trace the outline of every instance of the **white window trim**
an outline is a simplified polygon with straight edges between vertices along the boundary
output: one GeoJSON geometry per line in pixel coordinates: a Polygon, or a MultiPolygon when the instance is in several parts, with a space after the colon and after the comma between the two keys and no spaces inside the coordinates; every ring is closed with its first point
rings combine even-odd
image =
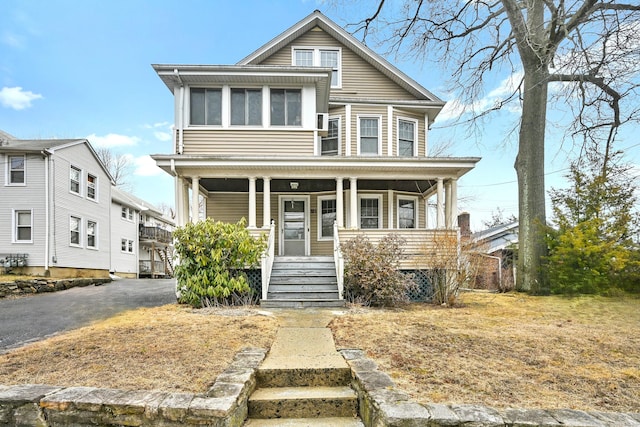
{"type": "Polygon", "coordinates": [[[380,156],[382,151],[382,115],[368,114],[358,114],[356,118],[357,131],[356,135],[357,155],[360,156],[372,156],[380,156]],[[361,153],[361,142],[360,137],[361,129],[361,119],[378,119],[378,147],[377,154],[366,153],[364,154],[361,153]]]}
{"type": "Polygon", "coordinates": [[[98,244],[99,240],[98,241],[99,235],[99,231],[98,220],[88,219],[86,221],[85,231],[86,230],[85,236],[85,240],[87,249],[95,250],[99,250],[98,244]],[[89,233],[88,232],[89,227],[88,226],[91,221],[95,224],[94,231],[94,246],[90,246],[88,242],[89,233]]]}
{"type": "Polygon", "coordinates": [[[127,206],[121,205],[120,216],[121,220],[123,220],[129,222],[134,222],[135,218],[135,212],[133,208],[127,206]],[[125,217],[122,216],[122,210],[125,209],[125,217]]]}
{"type": "Polygon", "coordinates": [[[412,229],[418,229],[419,227],[418,221],[419,217],[419,210],[418,197],[414,196],[410,196],[399,194],[396,197],[396,205],[395,203],[396,211],[396,228],[400,230],[400,200],[410,200],[414,202],[414,228],[405,228],[409,230],[412,229]]]}
{"type": "Polygon", "coordinates": [[[82,169],[76,166],[72,165],[70,165],[69,172],[69,193],[82,197],[83,183],[84,173],[82,169]],[[72,182],[70,173],[73,168],[79,172],[78,187],[78,192],[76,192],[71,189],[71,182],[72,182]]]}
{"type": "Polygon", "coordinates": [[[97,203],[99,195],[98,194],[98,184],[99,180],[98,176],[90,173],[87,173],[86,180],[86,196],[87,200],[89,200],[97,203]],[[94,178],[94,196],[92,199],[89,195],[89,176],[95,177],[94,178]]]}
{"type": "Polygon", "coordinates": [[[338,82],[335,86],[331,85],[331,89],[342,89],[342,72],[343,68],[342,63],[342,48],[334,46],[303,46],[297,45],[291,47],[291,65],[296,67],[295,60],[295,50],[308,50],[313,51],[313,67],[320,67],[320,63],[321,59],[320,51],[326,50],[329,51],[338,51],[338,63],[337,78],[338,82]]]}
{"type": "Polygon", "coordinates": [[[120,247],[121,249],[120,253],[131,254],[135,254],[135,241],[132,240],[127,238],[121,238],[121,243],[120,247]],[[123,240],[125,243],[125,248],[123,251],[122,246],[123,240]],[[128,248],[130,245],[133,251],[129,251],[128,248]]]}
{"type": "MultiPolygon", "coordinates": [[[[194,86],[188,86],[186,90],[186,98],[184,106],[186,124],[185,128],[197,128],[201,129],[206,128],[220,128],[224,127],[224,123],[225,111],[230,110],[230,104],[225,110],[225,99],[230,103],[229,89],[229,85],[215,86],[198,85],[194,86]],[[193,89],[216,90],[221,90],[221,125],[207,124],[191,124],[191,92],[193,89]],[[227,93],[225,96],[225,90],[226,89],[227,93]]],[[[205,109],[205,122],[206,120],[206,107],[205,109]]],[[[205,96],[205,105],[206,103],[206,94],[205,96]]]]}
{"type": "Polygon", "coordinates": [[[358,203],[357,207],[358,211],[358,221],[357,228],[361,230],[361,218],[362,220],[361,211],[361,199],[378,199],[378,229],[383,229],[383,194],[358,194],[358,203]]]}
{"type": "Polygon", "coordinates": [[[33,244],[33,240],[34,230],[33,225],[34,221],[33,214],[33,209],[12,209],[12,242],[10,243],[17,244],[33,244]],[[30,212],[31,222],[30,226],[31,230],[31,240],[18,240],[18,236],[17,229],[18,226],[17,221],[17,214],[20,212],[30,212]]]}
{"type": "Polygon", "coordinates": [[[414,124],[414,129],[413,152],[413,157],[418,157],[418,129],[419,121],[413,118],[405,117],[398,116],[396,120],[396,150],[397,156],[400,156],[400,146],[399,148],[400,140],[400,121],[413,122],[414,124]]]}
{"type": "Polygon", "coordinates": [[[27,180],[27,158],[26,154],[6,154],[5,159],[6,163],[5,172],[5,186],[26,186],[27,180]],[[23,165],[24,163],[24,178],[22,183],[11,183],[11,170],[10,157],[17,157],[22,156],[24,160],[23,165]]]}
{"type": "Polygon", "coordinates": [[[326,195],[322,196],[317,196],[317,228],[318,226],[317,233],[317,241],[326,241],[333,240],[335,236],[322,236],[322,201],[327,200],[335,200],[337,204],[336,195],[326,195]]]}
{"type": "MultiPolygon", "coordinates": [[[[338,145],[337,156],[342,156],[342,115],[335,115],[333,116],[329,116],[329,121],[337,119],[338,121],[338,130],[337,143],[338,145]]],[[[318,155],[322,157],[322,138],[323,137],[319,136],[318,147],[318,155]]],[[[329,157],[336,157],[334,156],[326,156],[329,157]]]]}
{"type": "Polygon", "coordinates": [[[69,246],[73,247],[82,248],[84,247],[83,243],[85,242],[83,240],[84,234],[83,230],[84,226],[84,222],[82,218],[78,216],[73,215],[69,215],[69,246]],[[79,226],[78,232],[79,236],[78,241],[81,243],[76,244],[71,242],[71,233],[72,233],[70,221],[72,217],[78,219],[78,228],[79,226]]]}

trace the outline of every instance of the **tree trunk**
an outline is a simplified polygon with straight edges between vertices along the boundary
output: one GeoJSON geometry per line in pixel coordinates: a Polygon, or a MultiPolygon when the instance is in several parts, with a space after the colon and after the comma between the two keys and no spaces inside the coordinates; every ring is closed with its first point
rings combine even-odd
{"type": "Polygon", "coordinates": [[[522,119],[519,137],[519,149],[515,164],[518,179],[519,211],[519,241],[517,289],[536,294],[545,294],[550,292],[543,270],[544,258],[547,251],[543,228],[546,223],[546,217],[544,177],[544,156],[548,78],[546,67],[541,67],[539,61],[534,68],[535,61],[528,63],[523,61],[525,68],[522,119]]]}

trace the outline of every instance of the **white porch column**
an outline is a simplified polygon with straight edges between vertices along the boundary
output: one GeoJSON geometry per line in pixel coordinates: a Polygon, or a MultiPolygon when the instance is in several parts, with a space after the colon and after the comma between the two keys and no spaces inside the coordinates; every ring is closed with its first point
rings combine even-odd
{"type": "Polygon", "coordinates": [[[181,178],[179,176],[175,176],[174,185],[175,210],[176,220],[176,226],[183,226],[183,219],[184,213],[183,215],[184,210],[182,204],[182,192],[183,186],[181,178]]]}
{"type": "Polygon", "coordinates": [[[249,209],[248,228],[256,228],[256,177],[249,177],[249,209]]]}
{"type": "Polygon", "coordinates": [[[450,228],[457,228],[458,224],[457,223],[457,213],[458,209],[457,204],[457,179],[452,177],[451,182],[451,213],[450,228]]]}
{"type": "Polygon", "coordinates": [[[451,220],[452,216],[451,214],[452,210],[451,199],[452,201],[451,192],[451,181],[447,180],[445,184],[445,227],[448,229],[452,228],[452,224],[451,220]]]}
{"type": "Polygon", "coordinates": [[[395,205],[394,200],[394,191],[392,190],[388,190],[388,214],[387,212],[388,220],[388,229],[392,229],[396,228],[396,222],[394,219],[395,214],[394,213],[394,209],[395,205]]]}
{"type": "Polygon", "coordinates": [[[350,180],[350,227],[353,229],[359,229],[358,214],[358,208],[357,204],[358,200],[357,187],[357,178],[352,177],[348,180],[350,180]]]}
{"type": "Polygon", "coordinates": [[[429,229],[429,198],[424,198],[425,219],[425,229],[429,229]]]}
{"type": "Polygon", "coordinates": [[[271,223],[270,192],[270,183],[271,177],[263,177],[263,228],[269,228],[271,223]]]}
{"type": "Polygon", "coordinates": [[[192,196],[191,217],[192,215],[191,222],[196,223],[199,219],[199,177],[195,175],[192,179],[192,196]]]}
{"type": "Polygon", "coordinates": [[[351,104],[346,104],[345,107],[345,125],[344,123],[345,129],[345,156],[352,156],[351,149],[352,134],[351,127],[351,104]]]}
{"type": "Polygon", "coordinates": [[[336,220],[338,228],[344,228],[344,199],[343,182],[343,178],[336,178],[336,220]]]}
{"type": "Polygon", "coordinates": [[[444,227],[444,200],[443,179],[438,177],[437,182],[437,203],[436,207],[437,215],[436,227],[439,229],[444,227]]]}
{"type": "Polygon", "coordinates": [[[185,225],[190,222],[189,195],[189,187],[188,182],[183,177],[181,180],[182,189],[181,200],[183,216],[181,225],[185,225]]]}

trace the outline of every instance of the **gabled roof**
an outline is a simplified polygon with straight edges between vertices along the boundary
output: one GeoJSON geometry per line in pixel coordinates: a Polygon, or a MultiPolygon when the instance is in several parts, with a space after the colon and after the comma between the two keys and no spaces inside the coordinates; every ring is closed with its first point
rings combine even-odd
{"type": "Polygon", "coordinates": [[[0,145],[0,152],[33,153],[37,153],[44,152],[52,155],[55,151],[85,143],[88,148],[97,162],[109,178],[112,184],[115,183],[111,174],[107,169],[87,139],[35,139],[31,140],[23,139],[11,139],[0,145]]]}
{"type": "Polygon", "coordinates": [[[319,27],[333,37],[397,84],[419,99],[431,101],[444,105],[446,103],[440,99],[378,54],[362,43],[341,27],[317,10],[312,13],[240,61],[238,65],[258,64],[271,55],[315,27],[319,27]]]}
{"type": "Polygon", "coordinates": [[[5,141],[8,141],[16,139],[15,137],[1,130],[0,131],[0,146],[2,146],[5,141]]]}
{"type": "Polygon", "coordinates": [[[515,221],[505,224],[501,224],[479,232],[473,233],[471,236],[472,241],[476,242],[487,246],[483,248],[483,252],[492,253],[498,250],[501,250],[518,243],[518,231],[519,221],[515,221]]]}

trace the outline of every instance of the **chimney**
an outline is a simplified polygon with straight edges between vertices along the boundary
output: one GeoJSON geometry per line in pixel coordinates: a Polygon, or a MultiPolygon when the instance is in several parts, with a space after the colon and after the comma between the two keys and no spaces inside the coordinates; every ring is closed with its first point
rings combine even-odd
{"type": "Polygon", "coordinates": [[[471,235],[470,222],[470,215],[468,212],[464,212],[458,215],[458,224],[460,231],[461,238],[462,237],[468,237],[471,235]]]}

